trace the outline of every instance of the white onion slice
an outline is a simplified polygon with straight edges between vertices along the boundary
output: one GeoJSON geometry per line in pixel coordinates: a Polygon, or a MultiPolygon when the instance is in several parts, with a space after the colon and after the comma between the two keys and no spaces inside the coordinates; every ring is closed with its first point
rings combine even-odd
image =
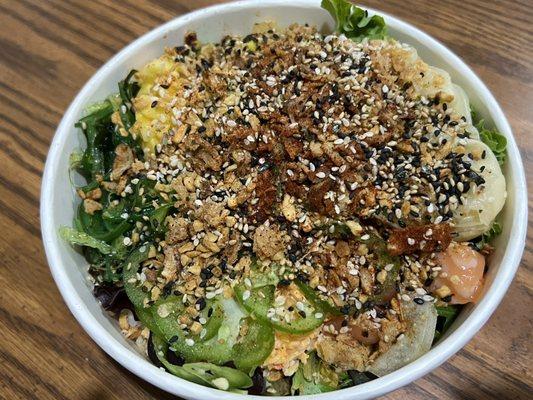
{"type": "Polygon", "coordinates": [[[480,141],[467,139],[460,141],[464,147],[466,153],[480,154],[485,151],[485,158],[472,161],[472,170],[478,173],[486,181],[482,186],[472,185],[469,191],[463,195],[465,199],[462,205],[458,206],[454,213],[452,220],[457,241],[464,241],[472,239],[482,234],[488,230],[496,217],[503,207],[506,199],[506,182],[497,160],[489,147],[480,141]],[[482,172],[482,167],[485,167],[482,172]]]}
{"type": "Polygon", "coordinates": [[[430,350],[433,340],[435,332],[437,320],[437,313],[433,303],[426,302],[420,305],[411,300],[401,302],[402,313],[407,322],[408,326],[407,331],[390,348],[390,349],[375,359],[373,363],[366,370],[379,377],[386,375],[412,362],[430,350]]]}

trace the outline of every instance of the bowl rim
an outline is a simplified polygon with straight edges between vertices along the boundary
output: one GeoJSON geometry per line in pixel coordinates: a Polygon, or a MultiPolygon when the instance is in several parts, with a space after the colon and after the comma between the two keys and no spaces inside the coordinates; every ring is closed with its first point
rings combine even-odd
{"type": "MultiPolygon", "coordinates": [[[[66,266],[61,262],[61,253],[52,213],[54,179],[59,163],[62,146],[67,136],[72,133],[73,122],[79,117],[79,112],[93,87],[122,60],[136,52],[138,47],[155,39],[163,37],[171,29],[208,15],[240,9],[274,6],[287,6],[320,7],[320,0],[294,0],[288,4],[283,0],[241,0],[200,9],[177,17],[157,27],[133,41],[110,59],[96,72],[77,94],[65,113],[54,135],[46,161],[42,182],[40,211],[42,236],[47,259],[54,279],[65,302],[76,319],[93,340],[110,356],[131,372],[167,392],[190,399],[234,399],[242,396],[201,386],[174,376],[159,369],[133,350],[127,348],[115,338],[91,315],[65,271],[66,266]]],[[[525,174],[519,151],[508,122],[501,108],[487,87],[466,63],[440,42],[412,25],[384,12],[363,6],[371,14],[378,13],[384,16],[388,25],[412,36],[432,51],[445,56],[472,85],[480,98],[487,107],[495,124],[508,140],[508,174],[514,183],[515,209],[511,229],[514,240],[508,242],[502,258],[502,262],[492,284],[475,309],[456,330],[420,358],[392,373],[364,384],[323,394],[297,397],[301,399],[324,399],[349,400],[356,396],[361,399],[377,397],[412,382],[440,365],[464,346],[484,324],[492,314],[504,296],[518,268],[525,243],[527,228],[527,192],[525,174]]],[[[246,395],[251,398],[264,400],[264,396],[246,395]]],[[[270,398],[283,399],[289,396],[276,396],[270,398]]]]}

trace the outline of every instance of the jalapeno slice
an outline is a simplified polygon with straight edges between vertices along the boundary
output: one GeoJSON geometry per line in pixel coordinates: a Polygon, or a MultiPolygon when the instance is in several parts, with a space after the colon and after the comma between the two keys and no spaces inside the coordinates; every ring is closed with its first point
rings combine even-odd
{"type": "Polygon", "coordinates": [[[128,297],[136,309],[137,308],[145,308],[145,300],[149,298],[150,294],[144,291],[142,287],[137,280],[137,275],[141,263],[147,259],[150,249],[151,244],[144,244],[132,252],[126,260],[123,267],[123,278],[125,290],[128,297]]]}
{"type": "Polygon", "coordinates": [[[337,316],[342,314],[340,310],[327,301],[320,298],[316,292],[309,286],[303,282],[298,279],[294,281],[295,283],[307,299],[318,309],[322,310],[325,314],[337,316]]]}
{"type": "Polygon", "coordinates": [[[236,367],[243,372],[250,373],[257,367],[261,365],[268,357],[271,353],[274,347],[274,331],[271,325],[261,320],[249,317],[244,320],[242,329],[246,332],[242,339],[236,343],[233,349],[234,356],[233,360],[236,367]]]}
{"type": "MultiPolygon", "coordinates": [[[[276,288],[271,285],[265,286],[258,288],[248,288],[244,285],[238,285],[234,289],[237,298],[240,303],[246,310],[260,319],[271,324],[276,330],[294,334],[301,334],[309,332],[315,329],[323,323],[324,319],[324,313],[322,309],[315,306],[306,298],[307,302],[299,302],[298,306],[285,308],[281,305],[276,305],[275,292],[276,288]]],[[[295,286],[294,290],[298,290],[295,286]]]]}
{"type": "Polygon", "coordinates": [[[165,355],[168,349],[167,343],[157,335],[152,334],[150,339],[152,342],[156,356],[163,366],[171,373],[179,377],[199,384],[224,390],[243,389],[250,387],[253,383],[251,378],[247,374],[235,369],[227,367],[219,366],[204,362],[185,364],[182,366],[172,364],[166,359],[165,355]]]}

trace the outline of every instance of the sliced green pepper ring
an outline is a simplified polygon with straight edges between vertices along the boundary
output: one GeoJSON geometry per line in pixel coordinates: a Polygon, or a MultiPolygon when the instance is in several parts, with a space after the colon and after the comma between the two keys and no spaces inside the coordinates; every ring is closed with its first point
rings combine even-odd
{"type": "Polygon", "coordinates": [[[249,317],[244,320],[243,327],[246,332],[241,341],[237,342],[233,348],[234,357],[233,360],[236,367],[240,370],[249,374],[266,360],[273,350],[275,338],[273,329],[271,325],[261,320],[249,317]]]}
{"type": "MultiPolygon", "coordinates": [[[[171,296],[160,300],[153,306],[154,317],[154,321],[162,332],[164,337],[169,341],[178,335],[185,337],[179,318],[183,313],[184,307],[180,298],[176,296],[171,296]]],[[[186,335],[197,342],[207,341],[217,334],[224,318],[223,310],[219,304],[214,304],[205,307],[200,314],[200,318],[205,318],[206,321],[203,327],[203,331],[195,335],[186,335]]]]}
{"type": "Polygon", "coordinates": [[[138,285],[137,276],[140,264],[147,259],[152,244],[146,243],[133,251],[125,261],[123,267],[123,278],[125,290],[128,297],[136,309],[137,308],[144,308],[145,299],[149,298],[150,294],[144,291],[141,286],[138,285]]]}
{"type": "Polygon", "coordinates": [[[197,363],[185,364],[181,367],[170,363],[165,357],[168,347],[164,340],[152,333],[151,338],[156,356],[163,366],[172,374],[179,377],[195,383],[224,390],[241,389],[247,388],[253,385],[251,378],[241,371],[227,367],[223,367],[208,363],[197,363]]]}
{"type": "Polygon", "coordinates": [[[238,370],[229,367],[213,365],[209,363],[200,362],[198,363],[193,363],[185,364],[181,367],[186,371],[201,377],[204,376],[209,376],[208,380],[211,386],[213,386],[223,390],[227,390],[233,388],[247,388],[253,385],[252,379],[246,374],[238,370]],[[225,385],[227,381],[227,388],[225,385]]]}
{"type": "Polygon", "coordinates": [[[294,334],[301,334],[309,332],[313,330],[322,324],[324,320],[324,313],[322,309],[318,308],[312,304],[304,304],[303,310],[294,311],[293,314],[296,318],[290,321],[284,319],[280,319],[275,315],[268,317],[274,306],[274,301],[275,287],[271,285],[258,288],[253,288],[249,289],[243,285],[237,285],[234,289],[236,297],[239,302],[245,309],[258,318],[266,322],[271,323],[276,330],[294,334]]]}
{"type": "MultiPolygon", "coordinates": [[[[213,362],[219,364],[231,360],[231,347],[223,343],[219,343],[217,335],[224,319],[224,313],[219,304],[213,305],[213,312],[204,326],[206,330],[205,336],[195,335],[186,335],[182,328],[179,318],[182,314],[184,308],[181,299],[175,296],[170,296],[155,303],[153,313],[155,322],[162,335],[169,343],[172,349],[182,356],[187,362],[204,361],[213,362]]],[[[205,316],[210,312],[206,311],[205,316]]]]}
{"type": "Polygon", "coordinates": [[[218,331],[221,326],[224,319],[224,313],[222,307],[218,304],[214,304],[214,305],[206,307],[207,311],[206,314],[208,318],[206,324],[204,325],[205,333],[201,338],[203,341],[207,341],[217,335],[218,331]]]}
{"type": "Polygon", "coordinates": [[[245,284],[241,284],[234,287],[234,291],[238,302],[249,312],[260,318],[265,319],[274,301],[275,286],[271,285],[262,286],[257,288],[248,288],[245,284]]]}
{"type": "Polygon", "coordinates": [[[135,308],[135,313],[142,324],[146,327],[155,335],[161,337],[163,336],[156,323],[153,314],[153,307],[144,308],[140,307],[141,308],[135,308]]]}
{"type": "Polygon", "coordinates": [[[165,368],[168,371],[172,374],[183,379],[205,386],[211,387],[213,386],[209,380],[205,377],[179,366],[172,364],[167,360],[165,356],[168,350],[168,346],[166,342],[155,334],[151,334],[151,339],[153,344],[156,356],[161,363],[165,368]]]}
{"type": "Polygon", "coordinates": [[[329,315],[333,315],[337,316],[342,314],[340,310],[325,300],[322,300],[314,290],[309,286],[303,282],[298,279],[294,281],[300,290],[304,295],[316,308],[321,310],[325,313],[329,315]]]}

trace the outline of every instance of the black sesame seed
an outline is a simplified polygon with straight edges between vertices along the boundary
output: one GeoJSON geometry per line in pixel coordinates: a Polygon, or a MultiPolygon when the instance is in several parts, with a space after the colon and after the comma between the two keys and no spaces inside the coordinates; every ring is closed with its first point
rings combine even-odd
{"type": "Polygon", "coordinates": [[[172,291],[172,287],[173,289],[174,282],[169,282],[163,287],[163,291],[162,291],[164,296],[169,296],[172,291]]]}
{"type": "Polygon", "coordinates": [[[203,310],[206,306],[206,300],[204,298],[200,298],[196,301],[196,305],[198,305],[198,310],[203,310]]]}
{"type": "Polygon", "coordinates": [[[244,36],[243,43],[246,43],[252,41],[256,41],[256,37],[252,34],[250,34],[245,37],[244,36]]]}
{"type": "Polygon", "coordinates": [[[424,304],[424,300],[420,298],[416,297],[418,298],[414,298],[414,302],[420,305],[424,304]]]}
{"type": "Polygon", "coordinates": [[[291,283],[291,281],[287,279],[282,279],[278,282],[278,286],[284,287],[282,286],[289,286],[291,283]]]}
{"type": "Polygon", "coordinates": [[[170,343],[171,345],[179,340],[179,338],[176,334],[175,336],[172,336],[168,341],[169,345],[170,343]]]}

